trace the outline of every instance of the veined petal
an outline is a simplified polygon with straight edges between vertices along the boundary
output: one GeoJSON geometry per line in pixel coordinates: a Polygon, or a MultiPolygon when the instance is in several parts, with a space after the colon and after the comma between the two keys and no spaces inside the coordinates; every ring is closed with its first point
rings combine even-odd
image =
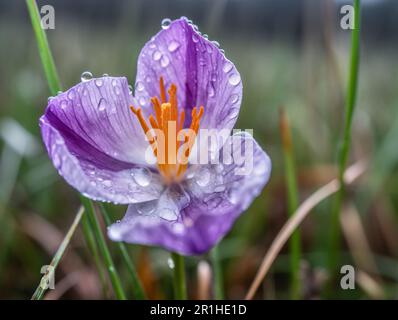
{"type": "Polygon", "coordinates": [[[198,107],[203,105],[205,110],[200,127],[210,129],[232,129],[238,116],[242,95],[242,83],[239,73],[233,64],[226,58],[217,45],[208,40],[195,30],[194,26],[188,22],[184,17],[172,22],[168,28],[159,32],[145,45],[141,52],[138,60],[135,96],[142,107],[148,110],[150,106],[150,97],[155,96],[160,96],[159,87],[159,80],[162,75],[164,79],[166,88],[172,83],[177,85],[177,92],[179,108],[184,108],[186,117],[185,124],[191,123],[191,111],[194,106],[198,107]]]}
{"type": "Polygon", "coordinates": [[[269,179],[271,168],[271,160],[250,135],[233,135],[220,152],[229,151],[229,146],[233,145],[232,153],[241,152],[236,150],[237,145],[241,147],[243,157],[235,163],[198,166],[197,170],[193,175],[188,173],[188,180],[183,183],[179,190],[174,190],[174,193],[165,193],[162,200],[130,205],[123,220],[109,228],[109,235],[113,240],[150,245],[156,245],[186,255],[195,255],[204,253],[213,247],[231,228],[234,222],[260,192],[269,179]],[[179,209],[179,215],[168,215],[174,219],[164,219],[161,210],[171,207],[175,210],[179,209]],[[243,170],[245,161],[253,164],[243,170]]]}
{"type": "Polygon", "coordinates": [[[40,122],[43,139],[50,157],[57,170],[71,185],[90,198],[118,203],[127,203],[145,201],[159,197],[162,187],[158,175],[152,172],[147,168],[144,156],[148,143],[145,139],[141,129],[135,126],[129,107],[131,98],[125,78],[117,78],[103,77],[81,83],[50,100],[45,113],[40,122]]]}

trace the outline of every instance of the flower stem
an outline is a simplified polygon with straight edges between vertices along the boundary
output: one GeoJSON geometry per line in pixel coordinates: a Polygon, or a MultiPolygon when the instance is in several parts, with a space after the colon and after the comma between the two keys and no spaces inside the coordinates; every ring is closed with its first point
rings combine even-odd
{"type": "MultiPolygon", "coordinates": [[[[133,290],[134,295],[137,300],[142,300],[146,299],[145,293],[143,289],[142,285],[136,271],[135,267],[131,261],[131,260],[126,247],[123,242],[116,242],[124,261],[130,274],[132,282],[133,290]]],[[[99,202],[99,207],[104,219],[107,226],[111,225],[111,220],[108,212],[103,204],[99,202]]]]}
{"type": "MultiPolygon", "coordinates": [[[[299,201],[296,173],[295,163],[293,151],[291,134],[289,121],[287,116],[283,109],[280,110],[280,129],[282,141],[285,166],[285,175],[287,188],[288,208],[289,217],[291,217],[298,207],[299,201]]],[[[300,231],[296,230],[292,235],[289,243],[290,249],[290,262],[291,292],[291,299],[300,299],[301,293],[300,270],[301,248],[301,240],[300,231]]]]}
{"type": "Polygon", "coordinates": [[[80,207],[71,226],[68,231],[60,245],[49,266],[48,267],[46,272],[42,278],[39,285],[35,291],[31,299],[34,300],[40,300],[43,298],[44,294],[48,288],[48,285],[52,277],[54,277],[55,271],[68,246],[73,235],[83,215],[84,211],[83,207],[80,207]]]}
{"type": "Polygon", "coordinates": [[[215,299],[219,300],[223,300],[224,298],[224,287],[223,276],[220,258],[219,251],[219,245],[218,245],[213,248],[213,249],[211,253],[211,258],[213,267],[214,281],[214,295],[215,299]]]}
{"type": "Polygon", "coordinates": [[[172,252],[171,257],[173,261],[174,267],[173,266],[174,274],[174,291],[175,299],[180,300],[186,300],[187,298],[186,278],[185,273],[185,268],[184,257],[176,253],[172,252]]]}
{"type": "Polygon", "coordinates": [[[58,75],[48,42],[45,31],[41,26],[41,20],[37,5],[35,0],[26,0],[26,2],[33,28],[35,34],[41,60],[51,93],[53,95],[57,94],[57,92],[61,90],[61,87],[58,75]]]}
{"type": "Polygon", "coordinates": [[[351,37],[351,51],[350,66],[348,84],[346,99],[346,109],[344,129],[339,151],[338,160],[338,175],[341,186],[335,198],[332,210],[331,232],[329,246],[329,273],[332,280],[336,273],[340,260],[339,252],[340,250],[340,232],[339,219],[341,208],[345,195],[345,186],[343,176],[347,163],[351,142],[351,131],[353,115],[356,103],[358,82],[359,59],[360,53],[360,0],[354,0],[354,28],[351,37]]]}
{"type": "Polygon", "coordinates": [[[116,270],[111,256],[101,229],[97,216],[96,216],[93,204],[90,200],[81,196],[82,202],[84,206],[87,213],[88,218],[95,236],[100,251],[102,255],[107,268],[108,274],[114,290],[117,299],[122,300],[127,300],[118,274],[116,270]]]}

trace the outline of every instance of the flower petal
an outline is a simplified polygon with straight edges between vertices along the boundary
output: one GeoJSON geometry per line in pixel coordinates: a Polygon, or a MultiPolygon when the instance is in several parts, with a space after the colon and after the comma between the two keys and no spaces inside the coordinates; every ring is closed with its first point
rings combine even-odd
{"type": "Polygon", "coordinates": [[[242,83],[239,73],[233,64],[226,58],[217,45],[208,40],[195,30],[194,26],[188,22],[184,17],[172,22],[168,28],[159,32],[143,48],[138,59],[137,74],[135,95],[143,108],[149,110],[151,96],[160,96],[159,87],[159,79],[163,75],[166,87],[173,83],[177,85],[177,92],[179,104],[179,108],[185,108],[186,112],[185,124],[189,126],[191,119],[191,111],[194,106],[204,106],[205,111],[201,123],[201,128],[211,129],[215,128],[232,129],[236,121],[239,111],[242,95],[242,83]]]}
{"type": "Polygon", "coordinates": [[[42,134],[47,150],[54,165],[62,176],[74,187],[87,196],[94,199],[122,203],[138,202],[158,198],[162,188],[159,177],[144,166],[145,162],[144,154],[148,144],[140,128],[135,127],[133,117],[129,111],[130,99],[126,78],[113,78],[105,77],[83,82],[51,99],[44,115],[40,120],[42,134]]]}
{"type": "MultiPolygon", "coordinates": [[[[188,174],[188,180],[184,182],[180,190],[176,190],[172,193],[168,192],[162,196],[162,200],[130,205],[126,215],[120,223],[114,224],[110,227],[108,233],[112,240],[151,245],[157,245],[185,255],[195,255],[204,253],[213,247],[231,228],[234,222],[260,192],[270,177],[271,164],[270,159],[250,135],[235,135],[230,138],[227,144],[235,146],[232,152],[236,152],[236,146],[241,145],[244,153],[243,160],[253,164],[249,170],[243,168],[242,162],[220,165],[221,164],[199,166],[194,176],[188,174]],[[168,215],[174,219],[163,219],[161,212],[165,208],[180,209],[179,215],[168,215]],[[252,154],[248,151],[252,147],[252,154]]],[[[220,152],[225,152],[223,148],[220,152]]]]}

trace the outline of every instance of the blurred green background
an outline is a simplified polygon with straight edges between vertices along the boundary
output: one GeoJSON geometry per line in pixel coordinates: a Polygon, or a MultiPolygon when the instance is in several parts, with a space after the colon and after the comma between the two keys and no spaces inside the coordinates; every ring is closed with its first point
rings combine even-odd
{"type": "MultiPolygon", "coordinates": [[[[212,40],[217,40],[241,73],[244,87],[244,96],[237,128],[253,128],[255,137],[272,158],[273,170],[270,183],[221,244],[221,252],[227,298],[243,298],[267,249],[287,218],[287,206],[282,147],[279,129],[279,108],[283,106],[290,120],[297,168],[299,192],[301,201],[335,176],[338,142],[342,132],[345,92],[349,58],[350,32],[340,28],[340,6],[351,1],[301,1],[209,0],[59,1],[38,1],[39,7],[49,3],[55,7],[55,29],[46,31],[63,87],[68,88],[80,81],[81,72],[88,70],[96,76],[106,73],[117,76],[125,76],[134,84],[137,57],[143,45],[159,30],[162,19],[187,16],[212,40]]],[[[40,268],[49,263],[80,205],[77,193],[59,177],[48,158],[41,141],[38,120],[45,108],[49,94],[25,2],[0,0],[0,298],[29,299],[41,279],[40,268]]],[[[348,232],[343,233],[342,262],[355,265],[372,278],[359,280],[356,290],[343,290],[337,285],[333,290],[333,297],[354,299],[383,298],[398,298],[398,144],[398,67],[396,35],[398,31],[398,1],[363,1],[359,93],[354,120],[350,163],[365,158],[370,164],[365,175],[355,187],[349,188],[350,212],[343,221],[348,232]]],[[[319,298],[324,284],[328,252],[328,236],[332,201],[328,199],[317,207],[301,226],[303,251],[301,271],[302,297],[308,299],[319,298]]],[[[47,298],[112,298],[112,292],[103,292],[91,257],[79,230],[56,272],[56,290],[49,292],[47,298]]],[[[168,266],[168,254],[165,250],[128,245],[129,249],[150,298],[171,297],[171,272],[168,266]]],[[[255,298],[277,299],[289,298],[289,252],[285,247],[255,298]]],[[[198,285],[203,276],[197,269],[198,261],[208,261],[208,256],[188,258],[189,292],[191,298],[199,298],[198,285]]],[[[115,251],[114,258],[128,289],[128,276],[120,257],[115,251]]],[[[109,206],[115,220],[122,217],[125,207],[109,206]]]]}

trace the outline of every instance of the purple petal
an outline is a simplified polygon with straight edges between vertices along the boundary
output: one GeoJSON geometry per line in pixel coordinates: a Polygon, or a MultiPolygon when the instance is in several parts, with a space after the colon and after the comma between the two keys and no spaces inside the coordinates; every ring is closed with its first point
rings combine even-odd
{"type": "Polygon", "coordinates": [[[159,79],[163,75],[166,87],[173,83],[177,85],[177,91],[179,108],[185,108],[186,112],[185,126],[189,125],[191,120],[191,111],[194,106],[204,106],[205,111],[201,123],[201,128],[215,128],[232,129],[238,116],[242,94],[242,84],[240,76],[234,65],[224,55],[216,45],[199,34],[185,18],[181,18],[172,22],[168,28],[159,32],[143,48],[138,60],[136,86],[135,95],[143,108],[149,110],[151,96],[160,96],[159,89],[159,79]]]}
{"type": "Polygon", "coordinates": [[[148,143],[145,139],[141,128],[136,127],[137,122],[129,110],[129,106],[132,102],[126,79],[103,77],[80,83],[74,87],[50,100],[45,113],[40,122],[43,139],[52,162],[62,176],[74,187],[87,196],[94,199],[119,203],[127,203],[145,201],[159,197],[162,188],[159,176],[143,166],[146,164],[144,156],[148,143]]]}
{"type": "MultiPolygon", "coordinates": [[[[243,155],[246,160],[253,160],[252,170],[245,172],[240,164],[209,165],[199,166],[194,174],[188,174],[188,178],[179,189],[168,190],[162,195],[161,199],[145,203],[130,205],[126,214],[122,221],[111,226],[108,233],[112,240],[160,246],[185,255],[195,255],[204,253],[213,247],[231,228],[234,222],[259,194],[269,178],[271,169],[271,160],[251,136],[243,135],[237,135],[231,137],[227,143],[236,146],[251,143],[253,148],[252,153],[243,155]],[[238,170],[245,175],[237,175],[238,170]]],[[[249,150],[245,145],[241,150],[249,150]]]]}

